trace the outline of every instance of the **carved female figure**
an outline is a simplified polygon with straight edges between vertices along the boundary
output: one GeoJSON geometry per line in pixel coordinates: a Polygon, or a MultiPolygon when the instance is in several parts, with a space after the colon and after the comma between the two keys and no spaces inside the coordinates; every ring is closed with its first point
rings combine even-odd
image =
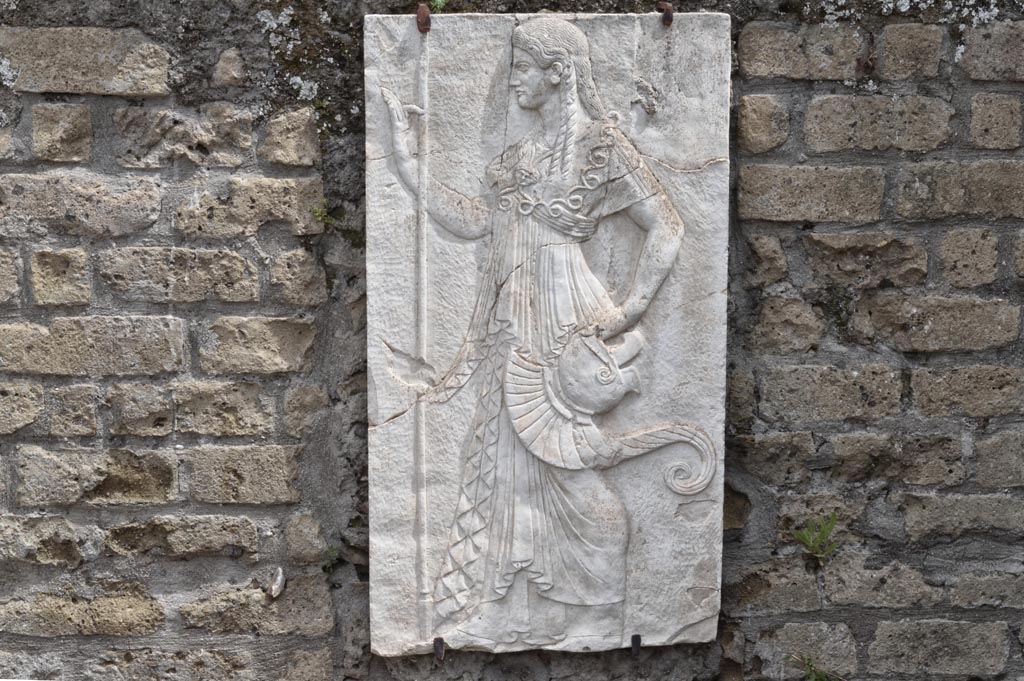
{"type": "MultiPolygon", "coordinates": [[[[454,365],[424,399],[440,401],[471,385],[479,402],[465,445],[460,497],[434,591],[435,629],[441,634],[456,631],[490,649],[517,644],[552,646],[572,635],[577,642],[618,640],[621,636],[629,527],[624,507],[598,471],[659,445],[648,438],[611,439],[602,435],[590,417],[613,408],[628,391],[638,388],[635,373],[626,365],[642,348],[642,335],[633,329],[671,269],[683,238],[683,223],[653,174],[602,104],[593,77],[587,38],[573,23],[555,18],[538,18],[514,29],[510,88],[519,107],[537,113],[536,129],[504,150],[486,169],[487,196],[469,198],[430,178],[423,190],[428,214],[445,229],[464,239],[491,238],[489,256],[465,342],[454,365]],[[647,232],[630,290],[617,303],[591,271],[580,246],[598,230],[602,218],[620,212],[647,232]]],[[[400,178],[409,191],[418,193],[416,160],[405,141],[410,128],[408,114],[419,112],[385,91],[393,127],[395,160],[400,178]]],[[[673,441],[685,441],[707,449],[696,429],[679,426],[673,441]]],[[[714,466],[705,465],[693,484],[703,490],[714,466]]]]}

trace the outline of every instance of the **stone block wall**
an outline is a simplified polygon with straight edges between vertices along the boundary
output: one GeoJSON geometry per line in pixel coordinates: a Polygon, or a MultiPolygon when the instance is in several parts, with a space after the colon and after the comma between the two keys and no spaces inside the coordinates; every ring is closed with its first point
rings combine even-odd
{"type": "MultiPolygon", "coordinates": [[[[8,0],[0,9],[0,677],[76,680],[577,679],[802,679],[796,655],[846,680],[1024,679],[1024,348],[1020,334],[1024,293],[1024,16],[1002,4],[682,2],[675,9],[727,11],[734,15],[734,219],[732,232],[724,608],[719,640],[711,644],[587,655],[450,653],[441,666],[430,657],[386,660],[369,656],[367,610],[361,12],[411,12],[411,5],[265,0],[186,0],[164,3],[8,0]],[[838,549],[821,565],[805,556],[792,531],[836,511],[838,549]]],[[[450,11],[537,11],[540,4],[450,1],[450,11]]],[[[648,6],[618,0],[590,7],[566,2],[550,10],[648,11],[648,6]]]]}

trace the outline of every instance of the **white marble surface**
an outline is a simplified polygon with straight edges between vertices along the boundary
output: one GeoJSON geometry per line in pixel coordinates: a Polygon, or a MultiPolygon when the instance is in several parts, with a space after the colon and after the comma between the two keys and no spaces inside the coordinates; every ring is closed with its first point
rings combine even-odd
{"type": "Polygon", "coordinates": [[[450,648],[508,651],[539,648],[580,651],[628,647],[635,633],[646,646],[714,640],[720,599],[728,213],[729,17],[721,14],[679,14],[667,29],[657,15],[542,15],[435,15],[431,32],[421,36],[411,15],[365,17],[366,92],[368,340],[370,391],[371,632],[373,652],[388,656],[428,652],[439,635],[450,648]]]}

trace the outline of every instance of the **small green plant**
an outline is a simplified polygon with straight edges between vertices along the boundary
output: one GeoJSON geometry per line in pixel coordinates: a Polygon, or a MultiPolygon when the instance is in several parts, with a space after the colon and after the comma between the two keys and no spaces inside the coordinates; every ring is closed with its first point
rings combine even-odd
{"type": "Polygon", "coordinates": [[[447,4],[448,0],[430,0],[430,7],[432,12],[436,12],[438,13],[442,12],[447,4]]]}
{"type": "Polygon", "coordinates": [[[818,667],[816,662],[811,657],[799,655],[790,655],[791,659],[799,664],[804,675],[804,681],[846,681],[839,676],[823,670],[818,667]]]}
{"type": "Polygon", "coordinates": [[[837,522],[837,515],[834,510],[828,518],[811,519],[805,528],[793,533],[793,537],[803,545],[805,554],[814,557],[817,561],[819,567],[823,566],[826,560],[841,544],[837,541],[832,541],[831,537],[837,522]]]}
{"type": "Polygon", "coordinates": [[[318,98],[313,103],[313,107],[320,116],[326,116],[329,114],[331,107],[331,103],[329,99],[323,98],[318,98]]]}
{"type": "Polygon", "coordinates": [[[324,559],[321,565],[321,568],[324,573],[330,574],[339,563],[343,562],[342,552],[340,548],[336,546],[328,546],[324,553],[324,559]]]}
{"type": "Polygon", "coordinates": [[[337,224],[337,220],[330,215],[326,199],[325,198],[321,205],[313,207],[311,211],[315,220],[325,226],[332,226],[337,224]]]}

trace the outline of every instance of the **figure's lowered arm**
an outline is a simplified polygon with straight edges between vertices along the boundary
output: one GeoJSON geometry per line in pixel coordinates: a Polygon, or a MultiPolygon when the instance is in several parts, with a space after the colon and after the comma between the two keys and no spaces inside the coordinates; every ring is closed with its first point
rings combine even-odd
{"type": "MultiPolygon", "coordinates": [[[[424,195],[427,212],[434,221],[454,235],[464,239],[476,239],[486,235],[489,230],[489,211],[485,200],[478,197],[467,197],[428,176],[424,195]]],[[[410,113],[419,115],[424,112],[419,107],[402,104],[395,94],[388,89],[382,88],[382,95],[389,109],[392,134],[393,156],[401,184],[414,196],[419,195],[417,160],[411,152],[412,127],[409,118],[410,113]]]]}
{"type": "Polygon", "coordinates": [[[610,317],[598,323],[600,336],[606,339],[616,336],[633,326],[642,316],[670,271],[678,254],[684,232],[683,221],[664,193],[660,192],[628,207],[625,212],[635,223],[647,232],[631,287],[622,304],[615,309],[610,317]]]}

